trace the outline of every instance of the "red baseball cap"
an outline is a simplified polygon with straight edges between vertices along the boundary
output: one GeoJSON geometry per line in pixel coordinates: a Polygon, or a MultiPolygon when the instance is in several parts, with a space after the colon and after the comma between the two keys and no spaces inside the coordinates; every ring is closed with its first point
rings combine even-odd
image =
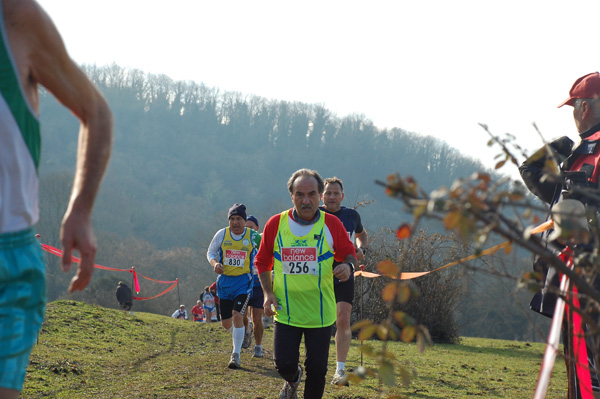
{"type": "Polygon", "coordinates": [[[583,98],[591,99],[600,97],[600,72],[595,72],[583,76],[576,80],[569,92],[569,98],[557,106],[560,108],[564,105],[572,105],[576,99],[585,99],[583,98]]]}

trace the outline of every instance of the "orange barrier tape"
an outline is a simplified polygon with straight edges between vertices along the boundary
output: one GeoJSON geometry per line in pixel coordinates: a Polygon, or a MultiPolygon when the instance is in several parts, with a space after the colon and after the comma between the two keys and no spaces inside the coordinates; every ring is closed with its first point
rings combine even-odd
{"type": "MultiPolygon", "coordinates": [[[[402,272],[400,278],[402,280],[408,280],[420,277],[455,265],[487,255],[491,255],[501,249],[510,245],[510,240],[481,251],[479,254],[474,254],[458,260],[454,261],[430,271],[424,272],[402,272]]],[[[553,228],[554,223],[551,219],[537,226],[529,231],[529,234],[535,234],[543,232],[553,228]]],[[[369,278],[381,277],[381,274],[379,274],[361,271],[354,272],[354,276],[363,276],[369,278]]],[[[396,276],[388,275],[384,275],[391,278],[397,278],[396,276]]]]}
{"type": "Polygon", "coordinates": [[[554,224],[554,220],[549,220],[537,226],[529,231],[530,234],[535,234],[543,232],[553,228],[554,224]]]}
{"type": "Polygon", "coordinates": [[[370,278],[379,277],[382,275],[374,273],[362,271],[356,271],[355,273],[354,271],[354,276],[362,276],[370,278]]]}
{"type": "Polygon", "coordinates": [[[441,270],[464,262],[478,258],[485,255],[489,255],[494,253],[503,248],[507,247],[511,243],[508,241],[502,243],[487,249],[478,254],[474,254],[458,260],[447,264],[437,268],[431,271],[425,272],[415,272],[401,273],[400,280],[407,280],[415,278],[441,270]]]}

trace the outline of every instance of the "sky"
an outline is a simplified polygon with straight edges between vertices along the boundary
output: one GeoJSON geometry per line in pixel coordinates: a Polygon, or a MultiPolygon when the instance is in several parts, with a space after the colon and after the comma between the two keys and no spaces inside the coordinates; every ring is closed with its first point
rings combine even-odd
{"type": "Polygon", "coordinates": [[[70,55],[78,64],[117,65],[155,74],[164,74],[175,80],[195,81],[211,87],[279,100],[322,104],[339,117],[354,114],[364,115],[380,128],[398,128],[443,140],[466,155],[481,160],[487,167],[493,167],[498,149],[487,148],[489,136],[479,124],[484,123],[494,135],[513,134],[526,152],[531,153],[542,145],[542,139],[533,126],[534,122],[546,141],[565,135],[577,141],[571,107],[556,108],[566,98],[573,82],[582,75],[600,70],[599,36],[597,18],[600,13],[600,1],[512,0],[499,1],[387,0],[222,1],[187,0],[165,1],[142,0],[38,0],[57,25],[70,55]]]}

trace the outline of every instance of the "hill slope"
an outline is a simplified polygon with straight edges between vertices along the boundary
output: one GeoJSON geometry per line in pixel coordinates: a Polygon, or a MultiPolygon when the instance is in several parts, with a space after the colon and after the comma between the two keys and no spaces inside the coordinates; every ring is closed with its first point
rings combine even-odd
{"type": "MultiPolygon", "coordinates": [[[[363,115],[338,116],[320,104],[278,101],[208,87],[201,83],[175,81],[164,75],[158,76],[113,65],[100,67],[88,66],[83,69],[104,94],[115,116],[115,134],[110,164],[95,205],[93,225],[98,241],[97,264],[129,271],[132,266],[141,274],[162,281],[180,280],[176,290],[150,301],[135,302],[136,311],[167,314],[181,304],[192,306],[205,286],[215,281],[216,275],[206,260],[206,250],[215,233],[227,224],[227,211],[233,203],[243,202],[263,226],[269,217],[292,206],[286,184],[292,172],[301,167],[316,169],[325,177],[334,175],[344,179],[345,207],[359,206],[362,222],[369,234],[370,254],[366,262],[367,270],[374,271],[377,248],[387,247],[390,233],[403,223],[412,221],[401,203],[386,196],[385,190],[374,182],[396,171],[416,179],[426,191],[451,184],[458,178],[483,170],[483,165],[432,137],[424,137],[399,128],[381,129],[363,115]]],[[[510,339],[544,339],[537,331],[546,330],[543,317],[528,317],[529,292],[512,294],[523,272],[532,270],[530,257],[516,250],[509,255],[500,253],[482,260],[486,270],[492,265],[500,274],[513,277],[502,282],[496,275],[485,276],[483,272],[469,281],[461,276],[462,300],[456,313],[461,335],[510,339]],[[468,315],[474,324],[461,316],[468,315]]],[[[44,244],[60,247],[60,225],[70,194],[77,144],[78,120],[47,92],[42,90],[40,96],[41,122],[44,130],[40,171],[40,222],[37,229],[44,244]]],[[[73,296],[66,291],[73,272],[62,273],[58,257],[48,255],[48,296],[50,300],[73,299],[108,307],[116,306],[114,291],[119,280],[131,281],[129,273],[97,272],[86,290],[73,296]]],[[[442,223],[422,219],[419,226],[431,234],[437,232],[446,234],[442,223]]],[[[167,288],[144,280],[141,296],[154,296],[167,288]]],[[[439,250],[435,257],[440,260],[450,256],[446,250],[439,250]]],[[[418,266],[420,270],[432,270],[435,266],[428,262],[418,266]]],[[[452,270],[465,270],[466,264],[452,270]]]]}
{"type": "MultiPolygon", "coordinates": [[[[267,329],[264,342],[265,358],[252,359],[250,349],[242,352],[242,370],[231,370],[226,367],[231,349],[230,336],[217,324],[200,324],[148,313],[128,313],[72,301],[57,301],[49,304],[45,323],[31,357],[22,397],[26,399],[46,397],[65,398],[276,398],[282,382],[274,368],[272,358],[272,329],[267,329]]],[[[391,343],[388,347],[399,365],[406,367],[413,376],[409,387],[397,387],[380,394],[377,380],[369,377],[361,385],[339,388],[327,384],[324,398],[351,399],[385,397],[392,394],[413,398],[462,398],[466,397],[523,398],[532,396],[544,345],[511,341],[465,338],[460,345],[437,345],[420,356],[413,344],[391,343]]],[[[563,363],[558,359],[547,398],[566,398],[566,380],[563,363]]],[[[359,342],[353,341],[347,364],[351,367],[360,366],[359,342]]],[[[329,382],[335,362],[334,345],[331,341],[329,382]]],[[[374,366],[374,360],[364,357],[365,366],[374,366]]],[[[381,342],[370,342],[375,349],[381,348],[381,342]]]]}

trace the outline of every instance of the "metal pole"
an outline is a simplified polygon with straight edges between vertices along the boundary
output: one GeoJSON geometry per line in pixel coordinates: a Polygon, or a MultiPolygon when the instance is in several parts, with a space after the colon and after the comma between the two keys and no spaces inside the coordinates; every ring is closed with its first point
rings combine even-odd
{"type": "MultiPolygon", "coordinates": [[[[363,274],[361,274],[361,322],[363,319],[363,303],[364,285],[363,287],[364,278],[365,278],[363,274]]],[[[363,366],[363,355],[362,346],[363,342],[361,338],[361,366],[363,366]]],[[[364,265],[360,265],[361,271],[364,271],[364,265]]]]}
{"type": "Polygon", "coordinates": [[[178,306],[178,309],[181,304],[180,293],[178,280],[180,279],[176,278],[177,284],[178,303],[177,308],[178,306]]]}

